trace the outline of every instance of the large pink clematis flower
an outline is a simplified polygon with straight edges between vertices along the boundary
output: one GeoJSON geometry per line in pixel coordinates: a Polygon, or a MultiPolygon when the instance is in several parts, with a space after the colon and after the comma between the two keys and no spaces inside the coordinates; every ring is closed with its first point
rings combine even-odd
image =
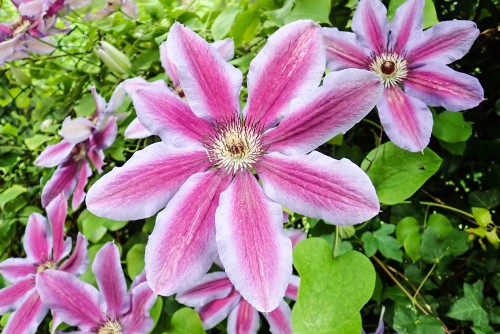
{"type": "Polygon", "coordinates": [[[139,276],[132,284],[129,293],[121,265],[119,252],[117,246],[112,243],[107,243],[97,253],[93,263],[92,270],[96,278],[100,293],[92,285],[82,282],[75,277],[62,272],[48,270],[38,276],[36,280],[36,285],[42,300],[58,317],[58,323],[54,327],[63,322],[71,326],[78,327],[82,331],[72,333],[118,333],[127,334],[148,333],[152,328],[154,323],[149,314],[151,308],[155,301],[156,297],[145,281],[143,276],[139,276]]]}
{"type": "Polygon", "coordinates": [[[366,115],[380,96],[382,86],[379,77],[365,70],[348,70],[326,76],[322,86],[318,87],[324,71],[325,57],[320,26],[310,21],[298,21],[280,28],[251,63],[248,79],[248,102],[241,113],[239,97],[242,80],[241,72],[225,61],[210,45],[194,32],[178,23],[172,26],[166,44],[169,56],[177,67],[186,102],[171,91],[164,82],[149,83],[137,78],[124,84],[132,99],[140,121],[151,132],[163,140],[135,153],[124,166],[114,169],[94,184],[87,197],[87,208],[96,215],[116,219],[138,219],[151,216],[166,206],[157,218],[155,228],[148,241],[145,258],[148,281],[157,294],[170,295],[185,288],[207,273],[218,253],[229,278],[241,295],[259,311],[268,312],[277,308],[287,288],[292,269],[292,249],[290,240],[283,234],[281,204],[299,213],[341,225],[358,224],[378,214],[379,204],[374,188],[366,174],[356,165],[345,159],[338,161],[313,150],[336,134],[345,132],[366,115]],[[252,171],[257,172],[261,186],[252,171]]]}
{"type": "Polygon", "coordinates": [[[23,334],[36,333],[39,325],[47,313],[48,309],[40,299],[39,293],[35,286],[35,278],[46,270],[52,269],[56,272],[62,272],[69,276],[81,275],[87,268],[89,261],[87,253],[87,241],[83,235],[78,234],[75,248],[73,254],[65,260],[61,261],[69,254],[71,247],[71,238],[65,238],[64,229],[64,223],[67,211],[67,202],[63,195],[59,195],[46,208],[49,224],[44,217],[37,213],[33,213],[29,218],[23,242],[27,258],[10,258],[0,263],[0,274],[12,285],[0,290],[0,314],[15,310],[10,316],[7,324],[2,333],[7,334],[23,334]]]}
{"type": "Polygon", "coordinates": [[[459,111],[477,106],[483,99],[483,89],[476,78],[453,70],[446,65],[464,56],[468,51],[479,33],[474,22],[457,20],[440,22],[426,31],[422,30],[424,0],[408,0],[398,8],[393,21],[389,23],[386,18],[386,7],[378,0],[360,0],[352,21],[352,33],[339,31],[335,28],[323,28],[327,55],[327,67],[332,71],[349,68],[359,68],[368,69],[380,76],[385,86],[384,92],[377,104],[380,120],[389,138],[397,145],[409,151],[421,151],[428,145],[432,130],[432,114],[426,105],[433,106],[441,106],[451,111],[459,111]]]}
{"type": "Polygon", "coordinates": [[[103,150],[109,147],[115,140],[117,131],[116,117],[114,111],[121,103],[123,96],[120,89],[115,90],[109,104],[96,92],[95,88],[91,88],[97,109],[90,119],[79,117],[73,120],[68,117],[64,120],[60,134],[64,138],[60,143],[48,146],[35,161],[36,166],[47,167],[53,167],[58,166],[51,179],[47,182],[42,191],[42,207],[46,205],[61,192],[68,198],[73,194],[72,201],[72,208],[76,209],[83,201],[85,197],[84,190],[88,179],[92,174],[89,159],[100,174],[104,163],[104,155],[103,150]]]}
{"type": "MultiPolygon", "coordinates": [[[[168,76],[171,79],[173,87],[173,91],[182,98],[185,98],[184,93],[180,85],[179,76],[177,72],[177,68],[168,55],[166,44],[162,44],[160,48],[161,58],[163,63],[162,64],[165,69],[168,76]]],[[[223,59],[228,60],[232,59],[234,56],[234,41],[230,38],[219,40],[211,43],[212,47],[220,54],[223,59]]],[[[134,139],[145,138],[152,135],[140,122],[138,118],[135,118],[126,129],[124,134],[126,138],[134,139]]]]}

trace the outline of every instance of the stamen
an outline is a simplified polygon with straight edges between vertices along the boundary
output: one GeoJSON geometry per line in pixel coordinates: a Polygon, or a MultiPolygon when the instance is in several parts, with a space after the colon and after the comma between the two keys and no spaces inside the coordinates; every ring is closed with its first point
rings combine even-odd
{"type": "Polygon", "coordinates": [[[43,263],[38,265],[36,269],[38,274],[39,273],[42,272],[48,269],[56,269],[56,263],[55,263],[51,261],[47,261],[43,263]]]}
{"type": "Polygon", "coordinates": [[[86,156],[87,150],[87,145],[84,143],[79,143],[73,148],[71,152],[73,160],[77,162],[81,160],[86,156]]]}
{"type": "Polygon", "coordinates": [[[370,70],[374,72],[379,75],[382,79],[383,83],[385,87],[391,87],[400,84],[403,80],[408,74],[408,69],[406,60],[397,54],[395,53],[383,53],[380,55],[375,57],[369,66],[370,70]]]}
{"type": "Polygon", "coordinates": [[[96,334],[122,334],[122,328],[120,322],[118,321],[107,320],[101,327],[97,329],[96,334]]]}
{"type": "Polygon", "coordinates": [[[258,123],[246,124],[244,120],[236,118],[225,121],[223,121],[215,125],[213,134],[202,141],[210,160],[214,165],[215,168],[224,168],[228,173],[233,174],[246,168],[250,168],[266,150],[261,140],[262,129],[258,123]]]}

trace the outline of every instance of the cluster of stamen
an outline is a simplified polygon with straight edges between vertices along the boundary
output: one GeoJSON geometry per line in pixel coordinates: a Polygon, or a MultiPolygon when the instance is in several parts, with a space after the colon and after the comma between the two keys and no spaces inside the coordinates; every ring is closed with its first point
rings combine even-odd
{"type": "Polygon", "coordinates": [[[97,329],[96,334],[122,334],[122,328],[120,322],[118,321],[107,320],[101,327],[97,329]]]}
{"type": "Polygon", "coordinates": [[[210,160],[216,168],[223,168],[229,173],[233,174],[246,168],[251,168],[260,156],[264,154],[266,149],[262,143],[261,137],[262,129],[258,123],[246,124],[245,121],[236,118],[216,124],[214,133],[203,141],[203,144],[210,160]]]}
{"type": "Polygon", "coordinates": [[[86,146],[85,142],[83,142],[76,145],[75,146],[72,150],[71,153],[73,160],[78,162],[79,161],[83,159],[86,155],[87,151],[87,144],[86,146]]]}
{"type": "Polygon", "coordinates": [[[47,261],[38,265],[36,269],[38,274],[39,273],[42,272],[48,269],[56,269],[56,263],[53,262],[49,260],[50,261],[47,261]]]}
{"type": "Polygon", "coordinates": [[[382,54],[374,58],[369,66],[370,70],[374,72],[379,75],[382,79],[383,83],[385,87],[392,87],[400,84],[403,80],[408,74],[408,68],[406,60],[397,54],[395,53],[382,53],[382,54]]]}
{"type": "Polygon", "coordinates": [[[16,23],[11,35],[16,36],[22,33],[26,32],[31,25],[31,23],[29,20],[25,19],[23,19],[16,23]]]}

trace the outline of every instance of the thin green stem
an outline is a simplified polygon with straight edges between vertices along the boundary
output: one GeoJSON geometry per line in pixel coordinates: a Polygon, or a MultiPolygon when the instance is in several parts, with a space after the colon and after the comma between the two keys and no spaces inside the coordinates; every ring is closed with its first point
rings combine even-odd
{"type": "Polygon", "coordinates": [[[366,118],[365,117],[362,121],[370,124],[378,128],[379,129],[383,129],[381,125],[377,124],[377,123],[366,118]]]}
{"type": "Polygon", "coordinates": [[[334,240],[333,255],[335,257],[337,257],[338,253],[339,237],[339,226],[335,226],[335,236],[334,240]]]}
{"type": "Polygon", "coordinates": [[[421,289],[425,283],[429,278],[432,273],[436,267],[437,266],[437,262],[434,262],[433,266],[424,278],[418,287],[414,295],[414,299],[416,300],[416,298],[419,293],[421,289]]]}
{"type": "MultiPolygon", "coordinates": [[[[424,201],[420,201],[419,203],[422,205],[432,206],[433,207],[437,207],[455,212],[463,215],[472,219],[474,219],[474,216],[470,213],[464,211],[447,205],[432,202],[424,201]]],[[[409,201],[404,201],[399,204],[410,204],[413,202],[409,201]]]]}

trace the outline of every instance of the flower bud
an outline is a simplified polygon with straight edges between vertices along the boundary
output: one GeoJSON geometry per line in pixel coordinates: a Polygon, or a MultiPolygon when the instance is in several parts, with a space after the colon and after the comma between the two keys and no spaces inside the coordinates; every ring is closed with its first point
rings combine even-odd
{"type": "Polygon", "coordinates": [[[112,45],[104,41],[101,41],[101,44],[96,51],[96,52],[99,57],[109,68],[114,74],[118,75],[122,75],[128,73],[131,69],[131,65],[130,61],[127,56],[117,49],[112,45]]]}

